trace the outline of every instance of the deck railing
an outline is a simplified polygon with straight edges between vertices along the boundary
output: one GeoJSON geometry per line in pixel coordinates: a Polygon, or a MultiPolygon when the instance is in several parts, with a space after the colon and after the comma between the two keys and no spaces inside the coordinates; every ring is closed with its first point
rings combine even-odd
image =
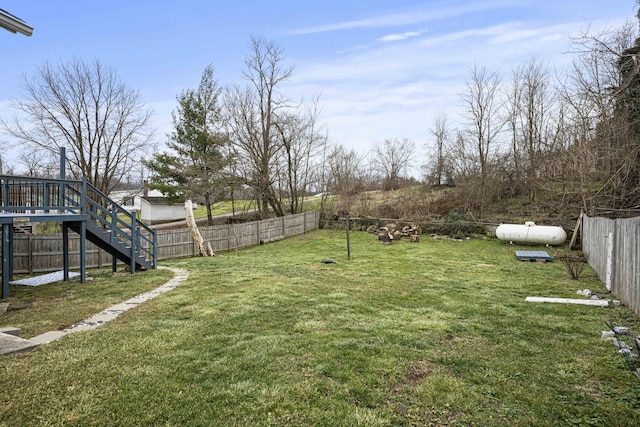
{"type": "Polygon", "coordinates": [[[115,245],[116,241],[123,242],[131,251],[130,255],[132,271],[135,271],[135,260],[138,256],[142,256],[152,264],[152,268],[156,267],[157,259],[155,231],[142,222],[137,221],[135,214],[130,213],[86,180],[67,180],[47,178],[23,177],[0,175],[0,212],[4,214],[86,214],[90,222],[110,233],[111,244],[115,245]]]}

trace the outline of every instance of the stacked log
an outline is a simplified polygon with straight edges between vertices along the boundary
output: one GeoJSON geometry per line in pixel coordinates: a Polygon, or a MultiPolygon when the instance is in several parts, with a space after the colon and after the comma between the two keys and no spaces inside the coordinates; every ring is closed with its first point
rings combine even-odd
{"type": "Polygon", "coordinates": [[[392,244],[394,239],[393,234],[390,232],[388,227],[381,227],[378,231],[378,240],[379,240],[384,244],[392,244]]]}
{"type": "Polygon", "coordinates": [[[418,225],[414,223],[411,224],[406,226],[402,228],[402,232],[403,236],[408,237],[412,236],[413,235],[419,235],[420,233],[418,225]]]}
{"type": "Polygon", "coordinates": [[[377,230],[378,240],[380,240],[385,244],[391,244],[395,240],[400,240],[404,237],[408,237],[412,243],[416,243],[420,241],[419,235],[420,235],[419,227],[414,222],[410,225],[405,226],[400,230],[396,229],[396,224],[390,223],[385,226],[381,227],[377,230]]]}

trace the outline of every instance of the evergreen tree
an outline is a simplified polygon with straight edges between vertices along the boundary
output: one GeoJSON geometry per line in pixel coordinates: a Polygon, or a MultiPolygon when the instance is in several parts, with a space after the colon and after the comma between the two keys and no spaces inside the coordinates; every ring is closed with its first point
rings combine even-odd
{"type": "Polygon", "coordinates": [[[214,78],[214,68],[210,65],[205,68],[198,88],[184,91],[177,97],[178,107],[172,115],[174,130],[169,136],[167,147],[171,149],[171,153],[161,153],[145,163],[152,173],[149,187],[160,190],[176,203],[191,199],[207,206],[207,218],[212,221],[211,207],[224,193],[227,187],[224,172],[229,163],[230,157],[226,152],[228,139],[222,130],[222,115],[218,101],[221,90],[214,78]]]}

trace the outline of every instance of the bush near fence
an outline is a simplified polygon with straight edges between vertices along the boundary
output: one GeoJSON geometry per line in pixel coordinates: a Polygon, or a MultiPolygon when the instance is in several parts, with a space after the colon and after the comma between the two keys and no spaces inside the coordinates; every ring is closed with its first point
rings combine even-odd
{"type": "MultiPolygon", "coordinates": [[[[251,222],[200,227],[200,231],[205,240],[209,241],[215,252],[226,252],[261,244],[304,233],[318,228],[319,212],[309,211],[303,213],[251,222]]],[[[14,238],[14,274],[30,274],[56,271],[63,268],[63,249],[62,234],[32,235],[24,235],[16,234],[14,238]]],[[[157,230],[157,261],[196,256],[200,254],[189,230],[185,229],[157,230]]],[[[86,260],[88,268],[112,266],[112,256],[91,243],[87,241],[86,260]]],[[[80,261],[79,249],[80,243],[79,236],[69,233],[69,258],[70,268],[79,269],[80,261]]]]}
{"type": "Polygon", "coordinates": [[[587,261],[599,277],[605,284],[609,283],[613,295],[638,315],[640,315],[640,217],[620,219],[611,219],[599,217],[590,217],[584,216],[582,224],[582,249],[587,257],[587,261]]]}

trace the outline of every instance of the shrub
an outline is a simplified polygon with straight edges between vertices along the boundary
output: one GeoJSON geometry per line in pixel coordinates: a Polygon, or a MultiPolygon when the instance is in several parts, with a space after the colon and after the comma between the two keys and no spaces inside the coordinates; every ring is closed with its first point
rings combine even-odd
{"type": "Polygon", "coordinates": [[[445,219],[444,223],[441,230],[442,233],[448,235],[453,238],[464,238],[472,235],[478,227],[477,221],[469,215],[465,214],[461,209],[452,209],[445,219]]]}
{"type": "Polygon", "coordinates": [[[571,278],[575,280],[579,279],[582,272],[587,261],[585,256],[581,253],[573,255],[564,255],[556,257],[564,264],[571,278]]]}

